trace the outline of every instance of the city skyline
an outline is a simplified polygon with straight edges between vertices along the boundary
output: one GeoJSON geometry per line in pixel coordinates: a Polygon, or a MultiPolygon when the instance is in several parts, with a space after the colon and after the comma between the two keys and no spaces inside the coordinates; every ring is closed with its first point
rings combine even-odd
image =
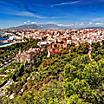
{"type": "Polygon", "coordinates": [[[104,13],[103,15],[104,7],[104,0],[92,0],[88,1],[84,0],[44,0],[46,1],[42,0],[20,0],[16,1],[8,0],[0,0],[0,28],[3,28],[15,26],[26,24],[43,23],[53,23],[63,25],[67,25],[72,27],[97,26],[104,26],[104,13]]]}

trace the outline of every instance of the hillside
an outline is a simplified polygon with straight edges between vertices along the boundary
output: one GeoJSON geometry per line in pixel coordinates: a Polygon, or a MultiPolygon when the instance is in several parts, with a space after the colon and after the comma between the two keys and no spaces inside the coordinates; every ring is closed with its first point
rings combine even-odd
{"type": "Polygon", "coordinates": [[[15,30],[24,29],[104,29],[104,27],[98,26],[99,27],[94,26],[96,27],[91,26],[93,27],[85,27],[81,28],[75,27],[77,28],[73,27],[69,26],[71,25],[67,25],[53,24],[25,24],[27,25],[22,25],[14,27],[6,28],[5,29],[1,29],[2,32],[2,30],[6,30],[10,29],[11,30],[12,29],[13,30],[17,29],[15,30]]]}
{"type": "Polygon", "coordinates": [[[2,96],[0,99],[0,103],[3,104],[103,104],[104,102],[104,51],[104,42],[103,40],[101,45],[101,43],[93,43],[92,46],[93,50],[91,54],[92,61],[87,53],[88,47],[88,43],[79,45],[81,46],[75,47],[74,45],[70,45],[67,50],[62,50],[66,53],[61,55],[54,55],[49,58],[46,57],[46,51],[38,57],[34,64],[30,64],[28,67],[29,64],[26,64],[14,62],[14,63],[6,68],[1,70],[0,73],[7,73],[7,70],[13,69],[14,71],[13,73],[9,72],[8,80],[12,78],[13,82],[10,86],[6,86],[4,89],[0,90],[0,92],[4,91],[5,92],[7,96],[2,96]],[[71,51],[71,53],[68,52],[69,48],[71,51]]]}
{"type": "Polygon", "coordinates": [[[21,26],[6,28],[9,29],[67,29],[69,27],[59,26],[56,24],[30,24],[28,25],[21,25],[21,26]]]}

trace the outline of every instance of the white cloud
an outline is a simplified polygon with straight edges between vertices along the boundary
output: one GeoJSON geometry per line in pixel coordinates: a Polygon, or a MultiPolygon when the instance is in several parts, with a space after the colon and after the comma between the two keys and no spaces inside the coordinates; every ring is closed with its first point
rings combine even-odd
{"type": "Polygon", "coordinates": [[[37,24],[39,23],[32,21],[28,20],[23,22],[25,23],[23,24],[37,24]]]}
{"type": "Polygon", "coordinates": [[[71,24],[56,24],[59,26],[67,26],[65,27],[69,26],[68,27],[73,25],[71,24]]]}
{"type": "Polygon", "coordinates": [[[93,23],[94,22],[89,22],[88,25],[92,25],[93,23]]]}
{"type": "Polygon", "coordinates": [[[80,0],[76,0],[78,1],[67,2],[59,3],[60,4],[55,4],[51,5],[51,7],[60,6],[67,5],[71,5],[76,4],[80,2],[80,0]]]}
{"type": "Polygon", "coordinates": [[[30,20],[28,20],[27,23],[30,23],[30,20]]]}
{"type": "Polygon", "coordinates": [[[40,19],[47,19],[48,18],[53,19],[62,18],[66,18],[70,16],[50,16],[52,17],[43,16],[33,13],[26,11],[20,11],[22,12],[18,11],[12,11],[14,12],[10,12],[7,14],[19,16],[23,16],[32,17],[40,19]]]}
{"type": "Polygon", "coordinates": [[[37,14],[26,11],[21,11],[23,12],[19,12],[11,13],[18,16],[26,16],[31,17],[40,18],[38,19],[46,18],[46,17],[38,15],[37,14]]]}
{"type": "Polygon", "coordinates": [[[104,23],[98,22],[96,23],[95,24],[95,25],[100,26],[104,25],[104,23]]]}
{"type": "Polygon", "coordinates": [[[37,22],[31,22],[31,24],[35,24],[37,22]]]}
{"type": "Polygon", "coordinates": [[[11,9],[9,9],[6,11],[2,13],[11,15],[20,16],[24,16],[37,18],[42,19],[43,18],[47,18],[47,17],[39,15],[38,14],[27,11],[19,11],[11,9]]]}
{"type": "Polygon", "coordinates": [[[24,22],[24,24],[27,24],[27,22],[24,22]]]}
{"type": "Polygon", "coordinates": [[[23,23],[25,24],[30,24],[31,22],[32,21],[28,20],[23,23]]]}
{"type": "Polygon", "coordinates": [[[104,17],[100,17],[92,19],[92,21],[96,22],[97,21],[104,21],[104,17]]]}

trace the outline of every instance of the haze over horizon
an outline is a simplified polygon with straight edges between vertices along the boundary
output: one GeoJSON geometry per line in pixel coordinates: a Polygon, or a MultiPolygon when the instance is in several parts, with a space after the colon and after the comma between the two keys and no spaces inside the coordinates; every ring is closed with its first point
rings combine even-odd
{"type": "Polygon", "coordinates": [[[91,1],[85,0],[18,0],[12,1],[14,0],[0,0],[0,28],[3,28],[15,26],[26,24],[43,23],[52,23],[56,24],[65,25],[65,24],[71,27],[81,27],[100,26],[104,27],[104,13],[103,15],[104,7],[104,0],[89,0],[91,1]]]}

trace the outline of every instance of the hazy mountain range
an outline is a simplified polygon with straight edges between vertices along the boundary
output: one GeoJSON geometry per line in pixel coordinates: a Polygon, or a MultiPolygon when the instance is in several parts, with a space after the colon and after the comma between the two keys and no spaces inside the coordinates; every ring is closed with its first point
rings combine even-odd
{"type": "MultiPolygon", "coordinates": [[[[69,25],[53,24],[31,24],[29,25],[21,25],[21,26],[6,28],[9,29],[70,29],[74,28],[69,25]]],[[[102,29],[103,28],[104,30],[104,27],[85,27],[80,29],[86,29],[84,28],[90,29],[94,28],[95,29],[102,29]]]]}
{"type": "Polygon", "coordinates": [[[60,26],[56,24],[32,24],[28,25],[23,25],[15,27],[7,28],[10,29],[65,29],[69,27],[65,26],[60,26]]]}

